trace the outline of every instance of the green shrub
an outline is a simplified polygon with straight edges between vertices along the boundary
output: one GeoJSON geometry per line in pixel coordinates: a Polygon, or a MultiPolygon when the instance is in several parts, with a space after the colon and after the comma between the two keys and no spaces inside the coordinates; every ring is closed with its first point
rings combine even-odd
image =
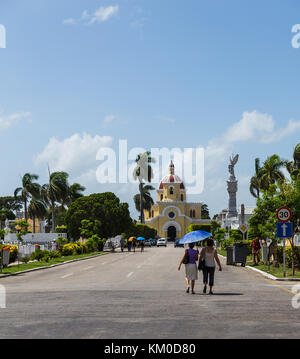
{"type": "Polygon", "coordinates": [[[230,229],[229,232],[229,238],[233,240],[233,242],[239,242],[243,241],[243,235],[241,231],[237,229],[230,229]]]}
{"type": "Polygon", "coordinates": [[[31,260],[35,260],[39,261],[44,260],[43,258],[49,257],[50,259],[50,252],[46,250],[37,250],[31,254],[30,258],[31,260]]]}
{"type": "Polygon", "coordinates": [[[68,243],[68,239],[64,238],[60,236],[56,241],[57,247],[60,252],[61,252],[64,245],[68,243]]]}
{"type": "Polygon", "coordinates": [[[50,262],[49,261],[51,258],[49,253],[45,253],[42,258],[42,261],[46,262],[50,262]]]}
{"type": "Polygon", "coordinates": [[[157,230],[145,224],[139,223],[135,224],[133,223],[128,230],[126,234],[124,232],[123,234],[123,238],[129,238],[133,236],[138,237],[143,237],[147,239],[154,238],[155,238],[157,234],[157,230]]]}
{"type": "Polygon", "coordinates": [[[67,227],[65,226],[57,226],[55,230],[55,233],[67,233],[67,227]]]}
{"type": "MultiPolygon", "coordinates": [[[[290,247],[286,247],[286,263],[287,267],[291,268],[292,266],[292,248],[290,247]]],[[[296,268],[300,268],[300,247],[295,247],[295,260],[294,258],[296,268]]],[[[278,246],[277,249],[277,256],[278,262],[282,264],[283,262],[283,248],[282,246],[278,246]]]]}
{"type": "Polygon", "coordinates": [[[88,251],[88,249],[87,244],[78,242],[72,242],[64,245],[61,252],[63,256],[67,256],[76,255],[89,252],[88,251]]]}
{"type": "Polygon", "coordinates": [[[26,256],[22,258],[21,261],[21,262],[25,264],[29,262],[30,261],[30,257],[26,256]]]}
{"type": "Polygon", "coordinates": [[[61,257],[61,255],[59,251],[50,251],[49,254],[50,258],[53,259],[61,257]]]}
{"type": "Polygon", "coordinates": [[[200,230],[205,231],[211,233],[211,225],[209,224],[190,224],[188,228],[187,229],[186,233],[189,233],[193,231],[200,230]]]}

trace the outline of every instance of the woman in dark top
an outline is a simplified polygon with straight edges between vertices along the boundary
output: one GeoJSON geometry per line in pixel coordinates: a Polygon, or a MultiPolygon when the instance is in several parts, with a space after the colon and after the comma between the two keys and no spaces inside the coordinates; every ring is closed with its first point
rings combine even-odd
{"type": "Polygon", "coordinates": [[[141,252],[145,251],[144,250],[144,248],[145,244],[143,240],[140,242],[141,252]]]}
{"type": "Polygon", "coordinates": [[[186,280],[187,287],[186,292],[189,293],[190,289],[190,283],[191,285],[191,294],[195,294],[194,290],[195,282],[198,278],[198,273],[197,262],[199,253],[198,250],[194,250],[194,243],[189,243],[189,248],[187,249],[186,250],[184,255],[179,265],[178,270],[180,271],[182,265],[186,254],[187,252],[189,256],[189,263],[185,264],[186,280]]]}

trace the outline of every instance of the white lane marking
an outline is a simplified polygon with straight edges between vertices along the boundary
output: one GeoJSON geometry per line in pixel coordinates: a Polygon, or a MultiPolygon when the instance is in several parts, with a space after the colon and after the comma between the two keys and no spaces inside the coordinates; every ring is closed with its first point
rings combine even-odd
{"type": "Polygon", "coordinates": [[[73,275],[73,273],[70,273],[61,277],[63,279],[69,277],[73,275]]]}
{"type": "Polygon", "coordinates": [[[84,270],[88,270],[96,267],[94,266],[90,266],[83,269],[84,270]]]}
{"type": "Polygon", "coordinates": [[[128,278],[133,275],[133,272],[131,272],[127,274],[127,278],[128,278]]]}

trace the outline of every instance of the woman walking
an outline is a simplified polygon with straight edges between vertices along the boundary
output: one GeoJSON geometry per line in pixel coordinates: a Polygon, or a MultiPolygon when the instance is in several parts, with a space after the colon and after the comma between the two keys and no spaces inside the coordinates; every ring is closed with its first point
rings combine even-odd
{"type": "Polygon", "coordinates": [[[137,240],[134,238],[132,242],[133,251],[135,252],[136,250],[137,240]]]}
{"type": "Polygon", "coordinates": [[[206,293],[207,289],[207,285],[209,284],[210,289],[209,294],[213,294],[212,287],[213,289],[214,283],[215,265],[215,261],[216,261],[219,267],[219,271],[223,270],[222,269],[220,261],[217,252],[214,248],[214,242],[212,239],[208,239],[207,242],[207,246],[201,250],[199,261],[199,263],[203,261],[204,259],[203,274],[203,280],[204,286],[203,293],[206,293]]]}
{"type": "Polygon", "coordinates": [[[189,248],[187,249],[186,250],[184,255],[179,265],[178,270],[180,271],[182,265],[186,256],[187,255],[188,255],[189,261],[185,266],[186,278],[186,282],[187,286],[186,293],[190,293],[190,284],[191,286],[191,294],[195,294],[194,290],[195,282],[198,278],[197,260],[198,260],[199,251],[194,249],[194,243],[189,243],[189,248]]]}

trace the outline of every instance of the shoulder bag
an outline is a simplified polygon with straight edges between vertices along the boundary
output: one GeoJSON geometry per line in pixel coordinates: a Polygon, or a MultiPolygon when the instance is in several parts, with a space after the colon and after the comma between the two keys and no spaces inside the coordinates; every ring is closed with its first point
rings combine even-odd
{"type": "Polygon", "coordinates": [[[200,260],[199,258],[198,269],[199,271],[203,270],[205,266],[205,247],[203,250],[203,258],[200,262],[200,260]]]}
{"type": "Polygon", "coordinates": [[[183,261],[183,264],[188,264],[190,259],[189,257],[188,250],[187,251],[186,249],[185,254],[183,261]]]}

